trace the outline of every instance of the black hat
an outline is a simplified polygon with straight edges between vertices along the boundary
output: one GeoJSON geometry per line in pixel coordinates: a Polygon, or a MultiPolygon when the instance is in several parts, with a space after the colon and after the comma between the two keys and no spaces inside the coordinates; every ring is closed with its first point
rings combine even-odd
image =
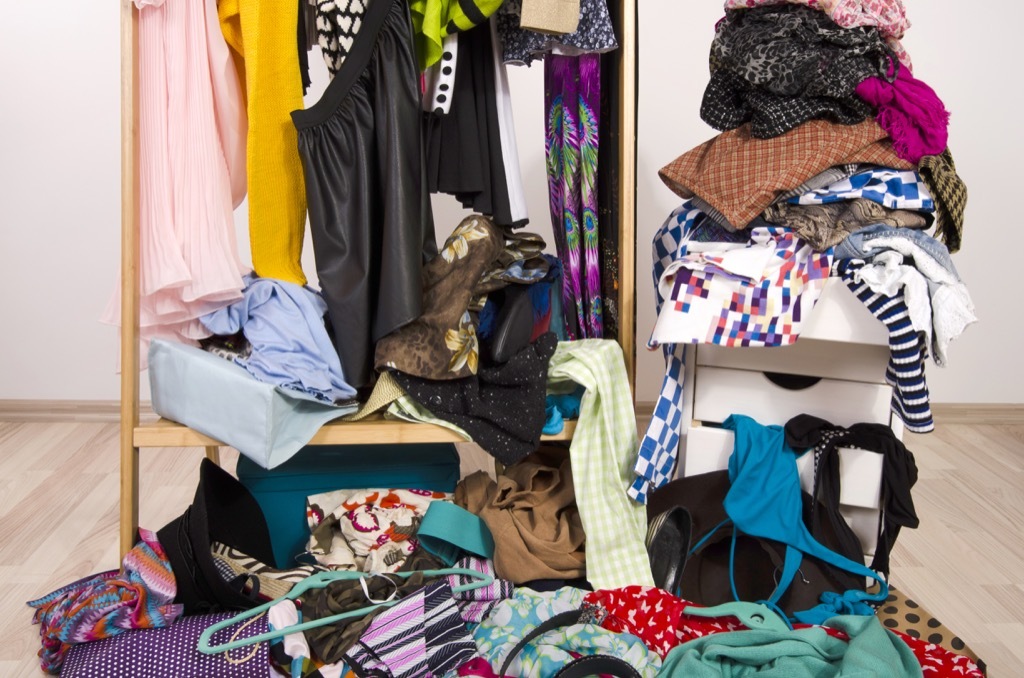
{"type": "Polygon", "coordinates": [[[274,563],[273,551],[265,518],[257,502],[246,488],[230,474],[208,459],[202,459],[199,481],[193,502],[183,513],[158,531],[157,537],[166,553],[176,580],[177,588],[176,602],[184,605],[185,615],[220,610],[249,610],[261,602],[252,595],[244,593],[245,577],[228,582],[221,575],[215,565],[211,550],[212,543],[217,542],[230,546],[264,563],[274,563]]]}

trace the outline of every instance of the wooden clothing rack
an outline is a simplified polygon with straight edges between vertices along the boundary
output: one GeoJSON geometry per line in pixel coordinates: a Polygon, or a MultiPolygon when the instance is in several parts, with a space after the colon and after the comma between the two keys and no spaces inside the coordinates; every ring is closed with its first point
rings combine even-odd
{"type": "MultiPolygon", "coordinates": [[[[121,182],[122,204],[121,308],[120,527],[120,552],[124,554],[134,545],[138,523],[139,495],[139,449],[157,447],[204,447],[209,458],[218,462],[220,442],[182,425],[164,419],[141,425],[139,419],[139,258],[139,112],[138,11],[131,0],[121,1],[121,182]]],[[[609,94],[617,104],[619,176],[613,203],[616,207],[619,241],[618,338],[623,350],[631,386],[635,377],[635,205],[637,0],[610,0],[609,7],[619,33],[617,90],[609,94]]],[[[355,422],[331,422],[319,430],[310,444],[389,444],[463,441],[457,435],[440,426],[387,420],[379,418],[355,422]]],[[[547,440],[570,440],[575,426],[568,421],[563,432],[547,440]]]]}

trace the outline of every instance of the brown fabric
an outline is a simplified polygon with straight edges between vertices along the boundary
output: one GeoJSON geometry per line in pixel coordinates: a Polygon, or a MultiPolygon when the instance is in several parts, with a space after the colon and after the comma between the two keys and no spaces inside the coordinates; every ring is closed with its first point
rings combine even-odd
{"type": "Polygon", "coordinates": [[[946,245],[950,253],[957,252],[961,247],[964,215],[967,202],[967,187],[957,173],[951,152],[948,148],[942,154],[935,156],[925,156],[920,159],[919,172],[931,192],[936,204],[936,230],[946,245]]]}
{"type": "Polygon", "coordinates": [[[488,294],[506,287],[510,283],[529,284],[538,280],[546,275],[551,265],[542,256],[547,244],[539,234],[528,232],[514,232],[507,228],[504,231],[504,244],[502,250],[481,277],[474,290],[474,298],[469,309],[478,311],[482,309],[488,294]],[[526,277],[515,275],[508,269],[516,263],[521,264],[526,277]]]}
{"type": "Polygon", "coordinates": [[[447,380],[467,377],[477,373],[479,352],[475,321],[469,310],[477,283],[503,251],[504,239],[502,231],[489,217],[473,215],[463,220],[449,237],[439,254],[426,265],[422,272],[423,312],[419,318],[383,338],[376,344],[375,365],[378,370],[392,369],[430,380],[447,380]]]}
{"type": "Polygon", "coordinates": [[[823,251],[840,243],[851,233],[867,226],[881,224],[896,227],[923,229],[929,225],[929,220],[923,213],[906,210],[892,210],[868,199],[859,198],[817,205],[796,205],[784,202],[769,206],[762,215],[766,222],[790,228],[817,251],[823,251]]]}
{"type": "MultiPolygon", "coordinates": [[[[966,656],[976,663],[982,671],[986,671],[985,664],[969,646],[961,639],[916,602],[909,598],[902,592],[890,586],[889,595],[886,600],[876,611],[876,616],[885,627],[945,648],[951,652],[966,656]]],[[[868,590],[873,593],[877,591],[877,585],[868,590]]]]}
{"type": "MultiPolygon", "coordinates": [[[[333,623],[305,631],[306,640],[319,659],[331,663],[343,661],[343,655],[359,638],[375,617],[388,608],[377,606],[364,615],[340,620],[333,623]]],[[[358,579],[335,581],[320,589],[314,589],[302,596],[304,621],[323,618],[363,608],[372,605],[358,579]]],[[[366,588],[373,600],[385,600],[394,593],[394,599],[401,599],[440,577],[425,577],[421,571],[443,568],[440,561],[422,549],[417,549],[404,564],[402,570],[414,572],[405,579],[393,574],[377,574],[365,578],[366,588]]]]}
{"type": "Polygon", "coordinates": [[[495,483],[485,472],[478,472],[460,481],[455,493],[455,503],[480,516],[491,531],[495,544],[494,564],[497,575],[518,584],[538,579],[573,579],[585,575],[584,533],[576,503],[568,450],[552,446],[544,446],[520,462],[507,468],[495,483]]]}
{"type": "Polygon", "coordinates": [[[751,137],[749,124],[723,133],[684,154],[660,170],[659,175],[669,188],[683,198],[699,196],[738,228],[746,227],[782,194],[832,166],[851,163],[865,163],[900,169],[912,169],[916,167],[897,156],[884,130],[872,119],[853,125],[839,125],[820,120],[813,120],[770,140],[751,137]]]}

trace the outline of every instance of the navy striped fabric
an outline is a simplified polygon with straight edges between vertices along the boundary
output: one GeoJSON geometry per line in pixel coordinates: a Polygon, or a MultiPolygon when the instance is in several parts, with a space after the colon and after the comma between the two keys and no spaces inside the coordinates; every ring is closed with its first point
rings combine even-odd
{"type": "Polygon", "coordinates": [[[895,297],[874,292],[864,283],[856,282],[855,273],[865,265],[863,261],[852,259],[838,260],[838,271],[847,286],[869,311],[885,325],[889,333],[890,358],[886,371],[886,380],[893,388],[891,409],[902,420],[909,431],[916,433],[926,433],[935,430],[924,372],[924,365],[927,352],[924,337],[913,328],[902,290],[895,297]]]}

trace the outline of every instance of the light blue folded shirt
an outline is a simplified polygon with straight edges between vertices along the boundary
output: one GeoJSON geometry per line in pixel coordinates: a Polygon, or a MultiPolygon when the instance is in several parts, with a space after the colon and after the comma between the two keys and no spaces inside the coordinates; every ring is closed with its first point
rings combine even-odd
{"type": "Polygon", "coordinates": [[[252,346],[252,354],[247,358],[236,358],[236,362],[260,381],[311,394],[319,400],[330,403],[351,400],[357,393],[345,380],[340,360],[322,319],[328,308],[319,293],[310,288],[274,279],[260,278],[250,274],[243,279],[246,284],[241,300],[200,318],[203,325],[214,334],[231,335],[241,330],[252,346]]]}

